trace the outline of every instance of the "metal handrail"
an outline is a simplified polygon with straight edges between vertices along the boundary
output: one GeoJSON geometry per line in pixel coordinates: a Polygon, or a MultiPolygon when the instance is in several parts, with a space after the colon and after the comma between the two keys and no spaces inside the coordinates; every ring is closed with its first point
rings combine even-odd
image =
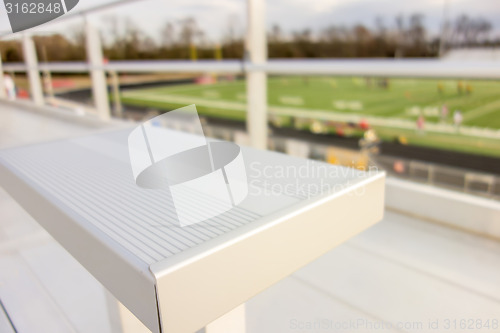
{"type": "MultiPolygon", "coordinates": [[[[59,62],[39,63],[38,69],[53,72],[86,72],[93,69],[101,69],[106,71],[129,72],[184,72],[188,73],[213,72],[242,73],[246,72],[261,71],[271,74],[284,75],[320,75],[353,76],[402,77],[433,78],[489,79],[500,79],[500,63],[492,61],[445,61],[437,59],[368,59],[352,59],[348,60],[336,59],[273,59],[261,64],[253,64],[247,61],[235,60],[201,60],[197,61],[181,60],[148,60],[126,61],[110,61],[98,67],[91,67],[87,62],[59,62]]],[[[4,71],[25,71],[29,68],[23,63],[4,63],[4,71]]]]}

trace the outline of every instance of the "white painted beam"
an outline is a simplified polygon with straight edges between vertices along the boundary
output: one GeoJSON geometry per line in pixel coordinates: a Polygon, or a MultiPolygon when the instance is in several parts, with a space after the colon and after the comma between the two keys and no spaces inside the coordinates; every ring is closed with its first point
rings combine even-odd
{"type": "MultiPolygon", "coordinates": [[[[250,137],[250,142],[253,147],[266,150],[267,146],[267,75],[264,68],[261,68],[247,73],[247,127],[250,137]]],[[[266,24],[265,21],[265,0],[248,0],[248,11],[246,49],[247,60],[252,64],[258,66],[262,66],[266,64],[267,58],[266,24]]]]}
{"type": "Polygon", "coordinates": [[[39,106],[43,106],[44,102],[43,92],[41,83],[37,57],[34,43],[32,39],[28,34],[23,34],[23,53],[25,62],[27,67],[27,71],[29,82],[31,97],[34,103],[39,106]]]}
{"type": "Polygon", "coordinates": [[[86,24],[86,40],[87,58],[90,65],[90,70],[92,85],[92,90],[95,108],[98,110],[99,119],[106,120],[110,119],[110,110],[108,100],[107,87],[105,73],[103,69],[103,59],[101,43],[99,33],[97,29],[88,22],[86,24]]]}
{"type": "MultiPolygon", "coordinates": [[[[53,72],[67,72],[84,73],[92,69],[102,69],[106,71],[151,73],[166,72],[196,73],[203,72],[231,73],[258,72],[264,71],[269,74],[282,75],[316,75],[349,76],[396,77],[427,78],[472,79],[481,79],[496,80],[500,79],[500,63],[496,61],[449,61],[433,59],[360,59],[271,59],[264,63],[258,64],[246,61],[230,60],[200,60],[195,62],[179,60],[148,60],[126,61],[114,61],[95,67],[83,62],[59,62],[43,63],[39,65],[40,70],[49,70],[53,72]]],[[[8,63],[4,65],[4,71],[11,71],[26,72],[27,66],[22,63],[8,63]]]]}

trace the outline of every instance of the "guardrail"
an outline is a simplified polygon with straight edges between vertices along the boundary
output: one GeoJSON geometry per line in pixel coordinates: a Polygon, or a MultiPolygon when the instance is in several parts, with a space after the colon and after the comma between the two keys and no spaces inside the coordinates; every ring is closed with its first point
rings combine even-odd
{"type": "MultiPolygon", "coordinates": [[[[145,73],[150,72],[175,72],[190,73],[209,72],[240,73],[260,71],[268,74],[293,75],[323,75],[346,76],[397,77],[439,78],[476,79],[500,79],[500,63],[493,61],[446,61],[438,59],[354,59],[350,60],[334,59],[269,59],[265,63],[257,64],[243,60],[210,60],[188,61],[183,60],[125,61],[111,61],[98,66],[83,62],[59,62],[39,63],[37,69],[41,71],[72,73],[84,73],[93,70],[100,70],[132,73],[137,72],[145,73]]],[[[4,71],[25,72],[29,68],[23,63],[5,63],[4,71]]]]}

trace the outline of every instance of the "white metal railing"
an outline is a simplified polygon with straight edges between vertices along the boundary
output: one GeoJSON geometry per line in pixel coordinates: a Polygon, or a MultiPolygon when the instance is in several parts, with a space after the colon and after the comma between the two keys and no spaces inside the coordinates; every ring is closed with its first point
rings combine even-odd
{"type": "MultiPolygon", "coordinates": [[[[229,60],[221,61],[194,61],[172,60],[159,60],[157,61],[112,61],[99,66],[92,67],[91,65],[85,62],[60,62],[40,63],[38,68],[42,71],[73,73],[86,73],[93,69],[99,69],[107,71],[128,72],[182,72],[186,73],[212,72],[243,73],[244,69],[241,61],[233,61],[229,60]]],[[[4,63],[4,71],[25,72],[28,67],[23,63],[4,63]]]]}
{"type": "MultiPolygon", "coordinates": [[[[500,79],[500,63],[493,61],[471,62],[448,61],[433,59],[426,60],[408,59],[367,60],[363,59],[342,60],[337,59],[271,59],[264,63],[256,65],[249,61],[237,60],[202,60],[196,61],[174,60],[111,61],[98,67],[93,67],[85,62],[60,62],[40,63],[38,69],[42,71],[76,73],[84,73],[94,69],[99,69],[107,71],[128,72],[181,72],[188,73],[211,72],[240,73],[260,71],[270,74],[293,75],[325,75],[348,76],[401,77],[434,78],[479,79],[500,79]]],[[[23,63],[3,63],[4,71],[25,72],[29,67],[23,63]]]]}

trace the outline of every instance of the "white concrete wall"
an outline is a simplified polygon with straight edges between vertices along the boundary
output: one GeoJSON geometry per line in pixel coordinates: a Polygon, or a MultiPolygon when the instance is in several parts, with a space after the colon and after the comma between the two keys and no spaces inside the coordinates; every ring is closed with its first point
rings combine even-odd
{"type": "Polygon", "coordinates": [[[394,178],[387,178],[386,183],[386,207],[393,210],[425,219],[453,226],[464,230],[493,238],[500,239],[500,202],[488,199],[422,184],[394,178]]]}

